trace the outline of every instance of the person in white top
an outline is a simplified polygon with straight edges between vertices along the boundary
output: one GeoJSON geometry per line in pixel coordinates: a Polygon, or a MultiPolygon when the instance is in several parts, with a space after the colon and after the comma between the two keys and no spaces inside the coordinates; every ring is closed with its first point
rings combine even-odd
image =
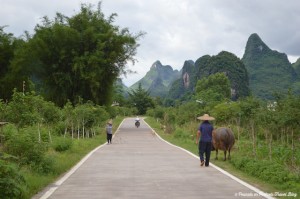
{"type": "Polygon", "coordinates": [[[140,125],[140,120],[138,116],[137,116],[135,120],[135,126],[138,128],[140,125]]]}

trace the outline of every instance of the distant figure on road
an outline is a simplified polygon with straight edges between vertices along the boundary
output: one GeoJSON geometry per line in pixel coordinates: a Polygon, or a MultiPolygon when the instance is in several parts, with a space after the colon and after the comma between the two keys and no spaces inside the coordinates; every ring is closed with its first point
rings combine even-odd
{"type": "Polygon", "coordinates": [[[200,158],[200,166],[202,166],[205,164],[206,167],[210,166],[209,165],[210,156],[212,147],[212,138],[213,126],[208,122],[215,119],[207,114],[204,114],[204,115],[197,118],[198,119],[203,121],[199,127],[197,133],[197,138],[196,142],[198,145],[199,154],[200,158]],[[204,158],[204,153],[205,155],[205,161],[204,158]]]}
{"type": "Polygon", "coordinates": [[[140,120],[138,116],[137,116],[135,120],[135,126],[138,128],[140,125],[140,120]]]}
{"type": "Polygon", "coordinates": [[[110,144],[111,144],[112,136],[112,119],[110,119],[107,123],[106,127],[107,139],[107,143],[110,144]]]}

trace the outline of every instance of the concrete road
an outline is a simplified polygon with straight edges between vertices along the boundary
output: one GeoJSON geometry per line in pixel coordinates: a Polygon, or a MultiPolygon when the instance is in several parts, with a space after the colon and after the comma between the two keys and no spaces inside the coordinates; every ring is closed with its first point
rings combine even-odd
{"type": "Polygon", "coordinates": [[[209,167],[200,167],[198,158],[177,147],[172,146],[159,138],[143,120],[139,129],[134,127],[134,118],[128,118],[123,121],[116,133],[113,139],[113,143],[109,145],[104,145],[96,149],[61,179],[49,187],[48,190],[41,198],[64,199],[110,199],[114,198],[127,199],[159,199],[163,198],[170,199],[197,199],[201,198],[206,199],[221,198],[219,199],[232,198],[264,198],[258,194],[259,190],[246,184],[240,180],[236,179],[213,165],[209,167]]]}

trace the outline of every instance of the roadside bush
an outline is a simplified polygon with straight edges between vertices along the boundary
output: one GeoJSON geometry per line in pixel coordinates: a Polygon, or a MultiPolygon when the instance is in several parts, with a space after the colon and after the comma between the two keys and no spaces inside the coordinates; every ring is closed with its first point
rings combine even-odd
{"type": "Polygon", "coordinates": [[[64,134],[65,130],[65,122],[61,121],[58,122],[54,125],[52,125],[52,129],[51,130],[53,131],[50,131],[54,134],[52,135],[56,135],[59,136],[64,134]]]}
{"type": "Polygon", "coordinates": [[[189,102],[187,103],[182,105],[178,108],[176,116],[176,122],[178,125],[182,125],[189,122],[194,121],[195,121],[196,117],[199,113],[201,111],[197,103],[195,102],[189,102]]]}
{"type": "Polygon", "coordinates": [[[38,141],[38,133],[34,132],[32,128],[26,128],[22,129],[18,132],[13,132],[13,134],[10,138],[5,144],[5,150],[6,152],[15,156],[19,158],[19,162],[22,164],[39,164],[42,160],[44,155],[47,150],[47,144],[42,142],[40,144],[38,141]]]}
{"type": "Polygon", "coordinates": [[[34,164],[34,163],[30,165],[33,170],[39,173],[44,174],[48,174],[52,172],[53,172],[54,168],[55,159],[51,156],[44,156],[42,160],[38,164],[34,164]]]}
{"type": "Polygon", "coordinates": [[[233,160],[231,160],[231,162],[236,168],[261,179],[267,182],[276,183],[283,183],[289,181],[293,181],[298,180],[296,176],[290,174],[290,172],[285,169],[284,166],[276,163],[264,160],[256,160],[248,158],[236,158],[233,160]]]}
{"type": "Polygon", "coordinates": [[[61,137],[57,137],[53,142],[52,147],[53,145],[54,150],[58,152],[62,152],[70,149],[72,145],[72,140],[67,138],[61,137]]]}
{"type": "Polygon", "coordinates": [[[25,180],[21,174],[20,175],[19,169],[15,164],[11,163],[9,163],[0,159],[0,197],[1,199],[20,198],[24,198],[25,186],[25,180]]]}
{"type": "Polygon", "coordinates": [[[163,119],[165,112],[163,108],[162,107],[158,107],[154,109],[154,117],[156,118],[163,119]]]}
{"type": "Polygon", "coordinates": [[[148,109],[146,113],[146,115],[154,118],[154,109],[148,109]]]}
{"type": "Polygon", "coordinates": [[[3,129],[3,133],[2,131],[4,138],[3,136],[4,142],[10,140],[17,132],[18,131],[16,126],[14,124],[8,123],[10,124],[5,125],[3,129]]]}
{"type": "Polygon", "coordinates": [[[176,138],[185,139],[190,139],[190,137],[189,133],[188,133],[183,130],[179,128],[177,128],[174,133],[174,137],[176,138]]]}

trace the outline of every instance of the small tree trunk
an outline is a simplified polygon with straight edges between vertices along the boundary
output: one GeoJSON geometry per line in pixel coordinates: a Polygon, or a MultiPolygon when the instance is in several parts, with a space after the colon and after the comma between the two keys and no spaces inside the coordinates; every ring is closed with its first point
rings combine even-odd
{"type": "Polygon", "coordinates": [[[281,143],[284,144],[284,134],[282,128],[281,131],[281,143]]]}
{"type": "Polygon", "coordinates": [[[289,145],[289,137],[287,131],[285,131],[286,137],[286,144],[289,145]]]}
{"type": "Polygon", "coordinates": [[[85,137],[85,129],[84,120],[83,118],[82,124],[83,128],[82,126],[82,133],[84,139],[85,137]]]}
{"type": "Polygon", "coordinates": [[[48,131],[49,139],[50,143],[52,143],[52,139],[50,130],[48,131]]]}
{"type": "Polygon", "coordinates": [[[252,142],[253,146],[253,155],[256,159],[256,138],[254,126],[254,121],[252,120],[250,121],[251,129],[252,138],[253,144],[252,142]]]}
{"type": "Polygon", "coordinates": [[[77,132],[78,140],[80,137],[80,131],[79,122],[78,124],[77,132]]]}
{"type": "Polygon", "coordinates": [[[72,121],[71,129],[72,139],[74,138],[74,125],[72,121]]]}
{"type": "Polygon", "coordinates": [[[67,132],[67,127],[65,127],[64,136],[65,139],[67,132]]]}
{"type": "Polygon", "coordinates": [[[291,133],[292,131],[292,136],[291,134],[292,138],[291,141],[292,139],[292,167],[296,166],[295,165],[295,152],[294,141],[293,137],[294,139],[294,129],[292,129],[291,133]]]}
{"type": "Polygon", "coordinates": [[[240,116],[237,120],[236,118],[237,129],[238,137],[237,146],[239,147],[237,147],[239,151],[240,136],[240,116]]]}
{"type": "Polygon", "coordinates": [[[272,141],[273,137],[272,133],[270,133],[269,140],[269,156],[270,162],[272,159],[272,141]]]}
{"type": "Polygon", "coordinates": [[[40,127],[40,123],[38,123],[38,138],[39,144],[41,141],[41,136],[40,127]]]}

